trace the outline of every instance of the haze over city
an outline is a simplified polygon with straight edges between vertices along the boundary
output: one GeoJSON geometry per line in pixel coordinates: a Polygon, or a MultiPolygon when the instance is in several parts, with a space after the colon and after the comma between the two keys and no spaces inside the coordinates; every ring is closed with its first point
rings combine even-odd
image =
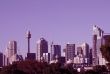
{"type": "Polygon", "coordinates": [[[92,1],[84,0],[41,0],[18,0],[20,1],[14,0],[10,0],[4,1],[6,0],[0,0],[0,51],[2,51],[4,52],[7,46],[9,40],[16,40],[18,43],[18,53],[20,53],[22,54],[27,52],[27,48],[26,31],[29,30],[30,30],[32,35],[31,42],[31,52],[36,52],[36,42],[42,37],[44,37],[49,43],[52,41],[57,44],[61,44],[63,46],[62,49],[64,48],[65,44],[69,42],[77,44],[78,43],[86,42],[90,44],[91,47],[92,45],[92,27],[94,24],[99,26],[106,32],[110,32],[110,20],[109,22],[110,16],[110,1],[108,0],[90,0],[92,1]]]}

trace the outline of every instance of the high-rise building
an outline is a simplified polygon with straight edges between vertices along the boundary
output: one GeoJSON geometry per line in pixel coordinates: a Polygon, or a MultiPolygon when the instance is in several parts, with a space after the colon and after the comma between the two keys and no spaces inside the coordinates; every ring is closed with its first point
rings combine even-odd
{"type": "Polygon", "coordinates": [[[48,53],[48,42],[43,38],[39,38],[41,39],[37,41],[37,50],[36,57],[39,62],[43,56],[43,53],[48,53]]]}
{"type": "Polygon", "coordinates": [[[93,62],[92,61],[93,64],[94,65],[98,65],[98,61],[97,50],[97,35],[93,35],[93,45],[92,54],[93,58],[92,56],[93,60],[92,59],[93,62]]]}
{"type": "Polygon", "coordinates": [[[80,65],[81,66],[85,66],[89,65],[89,59],[90,61],[89,57],[90,59],[89,55],[90,51],[89,50],[89,45],[86,43],[84,43],[80,45],[77,47],[77,54],[74,58],[74,63],[76,66],[80,65]]]}
{"type": "Polygon", "coordinates": [[[83,43],[81,46],[83,51],[83,55],[86,57],[89,57],[89,45],[87,43],[83,43]]]}
{"type": "Polygon", "coordinates": [[[93,26],[93,65],[103,65],[102,60],[103,60],[102,55],[100,49],[100,48],[103,44],[103,37],[104,31],[98,27],[97,26],[93,26]]]}
{"type": "Polygon", "coordinates": [[[0,67],[4,66],[3,65],[3,53],[0,52],[0,67]]]}
{"type": "Polygon", "coordinates": [[[9,41],[8,46],[6,50],[6,56],[8,60],[8,64],[12,64],[15,60],[16,62],[17,49],[17,42],[15,41],[9,41]]]}
{"type": "Polygon", "coordinates": [[[92,49],[91,47],[89,54],[89,64],[92,65],[93,60],[92,56],[93,58],[92,53],[92,49]]]}
{"type": "Polygon", "coordinates": [[[9,41],[8,48],[8,57],[10,57],[15,54],[17,53],[17,42],[15,41],[9,41]]]}
{"type": "Polygon", "coordinates": [[[87,59],[86,62],[87,63],[89,63],[89,52],[90,52],[89,48],[89,44],[85,43],[84,42],[81,46],[83,51],[83,56],[87,59]]]}
{"type": "Polygon", "coordinates": [[[65,57],[66,61],[70,60],[74,60],[75,54],[75,44],[67,44],[66,46],[65,53],[65,57]]]}
{"type": "Polygon", "coordinates": [[[81,46],[78,46],[77,49],[77,55],[78,55],[82,54],[83,56],[83,51],[81,46]]]}
{"type": "Polygon", "coordinates": [[[51,47],[51,52],[50,50],[51,54],[51,60],[55,60],[56,55],[57,57],[61,57],[61,45],[54,45],[52,42],[51,47]]]}

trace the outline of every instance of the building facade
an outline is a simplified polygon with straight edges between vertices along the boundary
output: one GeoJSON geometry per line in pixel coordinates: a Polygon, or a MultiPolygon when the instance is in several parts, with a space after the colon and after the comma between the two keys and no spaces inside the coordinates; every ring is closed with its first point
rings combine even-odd
{"type": "Polygon", "coordinates": [[[93,26],[93,65],[103,65],[104,63],[102,61],[103,59],[100,49],[103,44],[103,37],[104,31],[98,27],[97,26],[93,26]]]}
{"type": "Polygon", "coordinates": [[[83,55],[87,58],[89,57],[89,50],[90,52],[89,48],[89,44],[85,43],[84,42],[81,46],[83,51],[83,55]]]}
{"type": "Polygon", "coordinates": [[[3,65],[3,59],[4,61],[3,57],[3,54],[4,53],[0,52],[0,67],[4,66],[3,65]]]}
{"type": "Polygon", "coordinates": [[[82,54],[83,56],[83,51],[81,46],[78,46],[77,49],[77,55],[78,55],[82,54]]]}
{"type": "Polygon", "coordinates": [[[51,60],[55,60],[56,56],[59,57],[61,57],[61,45],[54,45],[52,42],[51,47],[51,52],[50,50],[51,56],[51,60]]]}
{"type": "Polygon", "coordinates": [[[50,62],[50,53],[43,53],[43,60],[48,63],[50,62]]]}
{"type": "Polygon", "coordinates": [[[74,60],[75,54],[75,44],[67,44],[66,46],[65,53],[65,57],[66,61],[70,60],[74,60]]]}
{"type": "Polygon", "coordinates": [[[36,57],[39,62],[43,56],[43,53],[48,53],[48,43],[44,38],[40,38],[40,40],[38,40],[37,45],[37,50],[36,57]]]}
{"type": "Polygon", "coordinates": [[[104,35],[103,39],[104,37],[104,44],[110,46],[110,35],[104,35]]]}
{"type": "Polygon", "coordinates": [[[17,49],[17,42],[15,41],[9,41],[6,51],[6,54],[7,64],[12,64],[15,60],[16,62],[17,49]]]}

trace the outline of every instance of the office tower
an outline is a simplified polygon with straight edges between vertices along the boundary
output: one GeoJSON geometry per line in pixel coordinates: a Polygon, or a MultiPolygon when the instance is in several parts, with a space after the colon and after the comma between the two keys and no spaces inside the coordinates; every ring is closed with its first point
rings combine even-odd
{"type": "Polygon", "coordinates": [[[97,52],[97,44],[96,46],[97,42],[97,35],[93,35],[93,50],[92,48],[93,52],[92,51],[93,59],[93,65],[98,65],[98,61],[97,52]]]}
{"type": "Polygon", "coordinates": [[[39,62],[41,59],[42,56],[43,58],[43,53],[48,53],[48,42],[43,38],[39,38],[41,39],[37,41],[37,50],[36,57],[39,62]]]}
{"type": "Polygon", "coordinates": [[[81,45],[79,46],[77,46],[77,52],[76,50],[77,54],[74,58],[74,65],[77,66],[81,66],[84,62],[84,58],[83,51],[81,45]]]}
{"type": "Polygon", "coordinates": [[[75,44],[67,44],[66,46],[65,55],[66,61],[70,60],[74,60],[75,54],[75,44]]]}
{"type": "Polygon", "coordinates": [[[7,46],[8,52],[8,57],[10,57],[17,53],[17,42],[15,41],[9,41],[8,48],[7,46]]]}
{"type": "Polygon", "coordinates": [[[85,59],[85,64],[87,64],[88,66],[90,58],[89,56],[90,52],[89,48],[89,44],[85,43],[84,42],[81,46],[83,51],[84,61],[85,59]]]}
{"type": "Polygon", "coordinates": [[[30,53],[30,41],[31,35],[30,31],[27,31],[27,36],[26,36],[28,43],[28,53],[30,53]]]}
{"type": "Polygon", "coordinates": [[[88,46],[88,44],[86,43],[84,43],[80,45],[77,47],[77,54],[74,58],[74,63],[76,67],[79,66],[80,67],[84,66],[88,64],[88,60],[90,60],[87,58],[90,58],[86,56],[88,55],[89,57],[88,53],[89,55],[88,49],[89,51],[88,46]]]}
{"type": "Polygon", "coordinates": [[[82,48],[84,57],[88,58],[89,56],[89,50],[90,52],[89,47],[89,45],[87,43],[83,43],[81,46],[82,48]]]}
{"type": "Polygon", "coordinates": [[[0,52],[0,67],[3,67],[3,53],[0,52]]]}
{"type": "Polygon", "coordinates": [[[103,60],[102,55],[100,49],[101,45],[103,45],[103,35],[104,31],[98,27],[97,26],[93,26],[93,65],[103,65],[102,60],[103,60]]]}
{"type": "Polygon", "coordinates": [[[8,63],[8,64],[12,64],[15,60],[16,62],[17,49],[17,42],[15,41],[9,41],[8,46],[6,50],[6,55],[8,63]]]}
{"type": "Polygon", "coordinates": [[[77,47],[77,55],[81,55],[79,54],[83,55],[83,51],[81,46],[77,47]]]}
{"type": "Polygon", "coordinates": [[[61,57],[61,45],[54,45],[52,41],[51,48],[51,52],[50,50],[51,54],[51,60],[55,60],[56,55],[58,58],[61,57]]]}
{"type": "Polygon", "coordinates": [[[92,55],[92,49],[90,49],[89,56],[89,65],[92,65],[93,60],[92,55]]]}

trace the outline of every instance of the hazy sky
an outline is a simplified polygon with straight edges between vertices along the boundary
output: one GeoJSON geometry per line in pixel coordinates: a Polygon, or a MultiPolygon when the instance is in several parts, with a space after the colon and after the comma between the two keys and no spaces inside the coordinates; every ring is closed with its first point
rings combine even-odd
{"type": "Polygon", "coordinates": [[[30,30],[32,34],[31,43],[31,52],[36,52],[36,41],[39,40],[40,37],[44,37],[50,43],[52,41],[57,44],[61,44],[63,49],[65,44],[69,42],[72,43],[78,44],[79,43],[86,42],[90,44],[91,47],[92,45],[92,26],[93,24],[97,25],[103,29],[106,32],[110,33],[110,0],[0,0],[0,51],[3,52],[4,52],[8,43],[8,41],[12,40],[16,40],[18,43],[19,54],[20,53],[24,53],[24,55],[27,51],[27,47],[26,34],[25,34],[28,29],[30,30]]]}

